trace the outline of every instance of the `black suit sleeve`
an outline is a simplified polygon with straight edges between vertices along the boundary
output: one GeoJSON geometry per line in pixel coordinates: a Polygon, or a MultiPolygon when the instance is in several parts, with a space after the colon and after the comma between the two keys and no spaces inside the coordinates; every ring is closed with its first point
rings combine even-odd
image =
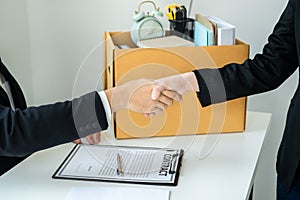
{"type": "Polygon", "coordinates": [[[252,59],[254,60],[248,59],[242,64],[229,64],[220,69],[203,69],[194,71],[198,81],[200,91],[197,95],[203,107],[211,104],[259,93],[271,90],[276,88],[286,80],[298,67],[298,63],[295,33],[295,9],[293,0],[290,0],[274,29],[272,34],[268,37],[268,42],[264,47],[262,54],[258,54],[252,59]]]}
{"type": "Polygon", "coordinates": [[[11,108],[0,105],[0,128],[1,132],[0,145],[0,156],[22,156],[63,143],[69,142],[84,136],[107,129],[108,125],[104,108],[100,98],[97,92],[92,92],[74,100],[37,107],[30,107],[23,110],[17,108],[14,112],[11,108]]]}

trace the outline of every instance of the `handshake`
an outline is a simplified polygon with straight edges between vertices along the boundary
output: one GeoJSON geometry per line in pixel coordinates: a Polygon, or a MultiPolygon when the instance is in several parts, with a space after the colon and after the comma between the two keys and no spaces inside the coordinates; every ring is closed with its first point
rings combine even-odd
{"type": "MultiPolygon", "coordinates": [[[[127,109],[135,112],[142,113],[147,117],[152,117],[163,112],[168,106],[172,105],[174,100],[179,101],[182,99],[182,95],[190,91],[199,91],[198,84],[197,80],[193,72],[188,73],[180,74],[159,79],[155,80],[145,79],[140,79],[134,80],[104,91],[107,97],[112,112],[115,112],[119,110],[127,109]]],[[[89,144],[96,144],[100,142],[100,132],[87,136],[85,137],[89,144]]],[[[74,142],[78,143],[82,143],[80,139],[79,139],[74,142]]]]}
{"type": "Polygon", "coordinates": [[[172,105],[174,100],[179,101],[182,99],[182,95],[187,92],[192,91],[199,91],[197,80],[193,72],[187,72],[189,73],[180,74],[159,79],[155,80],[145,79],[137,79],[115,87],[110,89],[104,90],[111,108],[111,112],[115,112],[119,110],[126,109],[130,110],[134,112],[142,113],[148,117],[152,117],[163,112],[168,106],[172,105]]]}

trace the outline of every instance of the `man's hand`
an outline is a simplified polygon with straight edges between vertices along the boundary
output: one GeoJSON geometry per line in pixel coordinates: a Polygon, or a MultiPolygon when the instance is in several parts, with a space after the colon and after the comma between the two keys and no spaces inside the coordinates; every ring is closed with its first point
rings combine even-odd
{"type": "Polygon", "coordinates": [[[152,80],[142,79],[137,79],[139,80],[134,80],[107,90],[105,92],[111,107],[113,113],[114,112],[124,109],[128,109],[135,112],[142,113],[146,114],[147,117],[149,113],[151,117],[152,116],[161,113],[167,108],[165,107],[172,105],[174,99],[179,98],[178,95],[174,92],[169,91],[161,94],[154,100],[151,99],[151,94],[153,87],[154,89],[155,84],[152,80]]]}
{"type": "Polygon", "coordinates": [[[101,132],[99,132],[89,135],[82,139],[78,139],[74,141],[73,142],[77,144],[80,144],[85,142],[81,141],[86,139],[89,144],[98,144],[101,140],[101,132]]]}
{"type": "Polygon", "coordinates": [[[159,79],[155,81],[157,83],[152,92],[151,97],[154,100],[158,99],[160,95],[164,94],[166,90],[177,92],[180,96],[190,91],[199,91],[198,83],[196,78],[193,72],[189,72],[189,73],[180,74],[167,77],[159,79]]]}

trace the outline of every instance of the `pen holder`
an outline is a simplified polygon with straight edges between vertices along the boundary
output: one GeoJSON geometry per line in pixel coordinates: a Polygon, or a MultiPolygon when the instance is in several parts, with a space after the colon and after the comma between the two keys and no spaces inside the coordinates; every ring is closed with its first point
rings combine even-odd
{"type": "Polygon", "coordinates": [[[186,39],[193,40],[194,38],[194,19],[190,18],[185,18],[187,19],[175,20],[169,20],[170,24],[170,30],[172,35],[176,35],[186,39]]]}

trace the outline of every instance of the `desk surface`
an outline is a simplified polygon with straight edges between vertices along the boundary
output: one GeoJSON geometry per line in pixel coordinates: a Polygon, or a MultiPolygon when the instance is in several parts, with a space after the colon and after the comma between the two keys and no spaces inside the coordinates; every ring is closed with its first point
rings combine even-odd
{"type": "Polygon", "coordinates": [[[73,147],[72,143],[62,145],[46,150],[35,153],[13,169],[0,178],[0,189],[1,199],[6,200],[14,199],[33,200],[47,199],[52,200],[66,199],[70,191],[75,188],[90,187],[114,187],[155,188],[171,190],[170,200],[194,199],[198,199],[221,200],[219,199],[238,200],[247,199],[253,180],[257,163],[266,134],[268,131],[271,115],[267,113],[247,112],[246,131],[242,133],[233,133],[214,135],[207,135],[167,137],[140,139],[116,140],[108,133],[102,135],[102,140],[101,144],[150,146],[183,148],[185,152],[183,159],[183,164],[177,187],[150,186],[131,184],[122,184],[98,182],[62,180],[52,179],[51,177],[55,171],[73,147]],[[204,149],[209,154],[205,156],[199,156],[204,149]]]}

